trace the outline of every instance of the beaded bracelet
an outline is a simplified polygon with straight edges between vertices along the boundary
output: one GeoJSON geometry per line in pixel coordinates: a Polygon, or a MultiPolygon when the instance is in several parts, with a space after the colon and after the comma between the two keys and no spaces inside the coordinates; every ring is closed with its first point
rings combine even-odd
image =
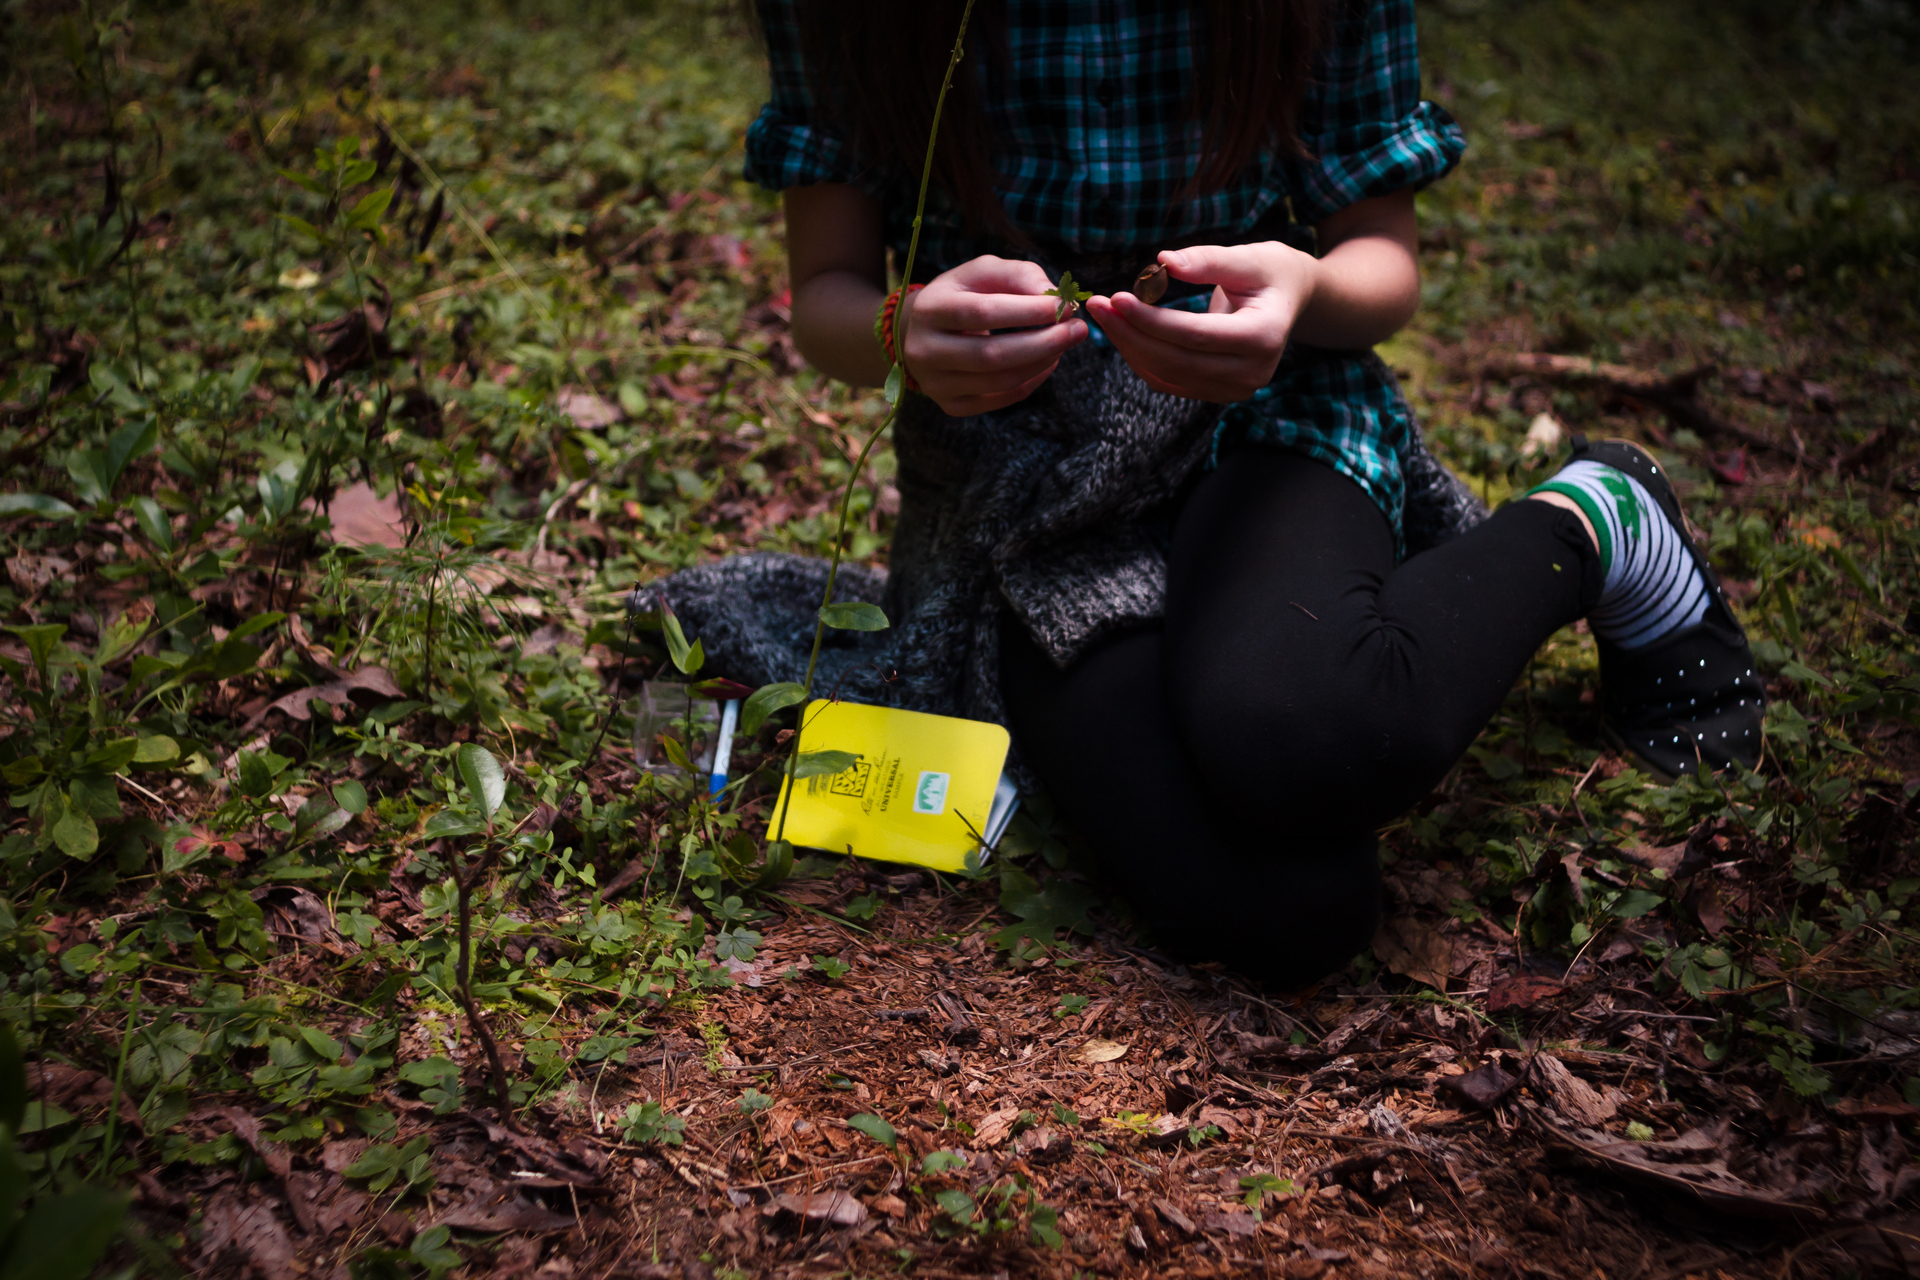
{"type": "Polygon", "coordinates": [[[919,282],[901,287],[889,294],[876,314],[874,328],[875,338],[890,363],[900,363],[903,369],[904,383],[907,390],[916,392],[920,390],[918,383],[904,367],[904,363],[896,353],[894,347],[894,332],[896,316],[904,297],[920,290],[925,286],[919,282]]]}

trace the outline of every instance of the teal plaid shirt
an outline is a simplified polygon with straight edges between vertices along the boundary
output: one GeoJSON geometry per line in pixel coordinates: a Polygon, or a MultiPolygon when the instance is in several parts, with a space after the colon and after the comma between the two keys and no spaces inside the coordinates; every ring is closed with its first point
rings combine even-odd
{"type": "MultiPolygon", "coordinates": [[[[1232,244],[1287,220],[1307,227],[1360,200],[1426,185],[1452,169],[1465,148],[1464,135],[1444,109],[1419,98],[1419,66],[1412,0],[1338,0],[1334,31],[1301,109],[1300,134],[1310,160],[1269,152],[1217,192],[1175,200],[1200,163],[1200,123],[1188,118],[1196,56],[1184,7],[1141,0],[1004,0],[1009,58],[996,69],[988,58],[968,58],[962,72],[990,77],[983,94],[1008,218],[1057,261],[1208,239],[1232,244]]],[[[1290,447],[1323,459],[1367,489],[1398,533],[1404,492],[1400,466],[1413,428],[1406,405],[1378,361],[1314,356],[1284,360],[1273,384],[1223,416],[1222,440],[1248,439],[1290,447]]],[[[759,0],[770,58],[771,97],[748,130],[746,177],[771,190],[833,181],[861,186],[882,201],[887,242],[903,257],[911,230],[912,184],[901,175],[863,164],[818,113],[806,82],[792,0],[759,0]]],[[[929,196],[915,276],[924,279],[982,254],[1030,257],[988,233],[970,230],[937,188],[929,196]]]]}

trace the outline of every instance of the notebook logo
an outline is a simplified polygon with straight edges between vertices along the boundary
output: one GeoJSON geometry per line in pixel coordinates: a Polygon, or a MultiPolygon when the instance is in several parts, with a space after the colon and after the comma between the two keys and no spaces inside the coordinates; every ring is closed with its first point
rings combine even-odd
{"type": "Polygon", "coordinates": [[[950,775],[942,772],[925,771],[920,774],[913,798],[913,811],[917,813],[936,815],[944,812],[950,775]]]}
{"type": "Polygon", "coordinates": [[[859,798],[864,796],[872,770],[872,764],[863,758],[847,769],[829,778],[829,793],[859,798]]]}

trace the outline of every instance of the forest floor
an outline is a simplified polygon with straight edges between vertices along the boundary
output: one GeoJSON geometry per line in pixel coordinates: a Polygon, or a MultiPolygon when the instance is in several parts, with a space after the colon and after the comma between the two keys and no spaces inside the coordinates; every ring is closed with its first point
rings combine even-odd
{"type": "MultiPolygon", "coordinates": [[[[769,867],[763,845],[779,717],[741,747],[729,797],[635,763],[632,705],[643,680],[679,678],[659,622],[631,631],[621,604],[634,585],[742,548],[827,553],[851,458],[886,406],[816,378],[791,347],[778,203],[737,176],[765,74],[732,5],[274,6],[235,1],[166,10],[18,4],[0,9],[0,459],[1,1021],[24,1053],[24,1092],[0,1050],[0,1196],[0,1271],[21,1264],[30,1233],[71,1245],[64,1272],[166,1276],[1606,1276],[1906,1276],[1920,1260],[1920,988],[1908,911],[1920,889],[1920,552],[1916,297],[1920,299],[1920,25],[1901,5],[1452,1],[1420,7],[1427,92],[1467,126],[1469,158],[1420,200],[1426,305],[1386,348],[1439,455],[1495,504],[1545,476],[1575,430],[1644,441],[1675,475],[1770,677],[1766,759],[1753,774],[1663,784],[1605,746],[1584,629],[1556,635],[1457,770],[1382,842],[1393,912],[1370,951],[1313,991],[1282,992],[1161,955],[1081,868],[1099,859],[1030,799],[990,867],[972,878],[817,856],[769,867]]],[[[850,557],[882,565],[897,496],[885,444],[853,484],[850,557]]]]}

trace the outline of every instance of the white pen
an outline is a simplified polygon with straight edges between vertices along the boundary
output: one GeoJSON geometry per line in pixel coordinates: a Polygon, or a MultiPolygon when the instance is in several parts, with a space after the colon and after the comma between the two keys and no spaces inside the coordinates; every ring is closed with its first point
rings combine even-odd
{"type": "Polygon", "coordinates": [[[724,703],[721,721],[715,741],[715,750],[710,783],[710,796],[718,796],[727,786],[731,749],[741,703],[737,698],[724,703]]]}

